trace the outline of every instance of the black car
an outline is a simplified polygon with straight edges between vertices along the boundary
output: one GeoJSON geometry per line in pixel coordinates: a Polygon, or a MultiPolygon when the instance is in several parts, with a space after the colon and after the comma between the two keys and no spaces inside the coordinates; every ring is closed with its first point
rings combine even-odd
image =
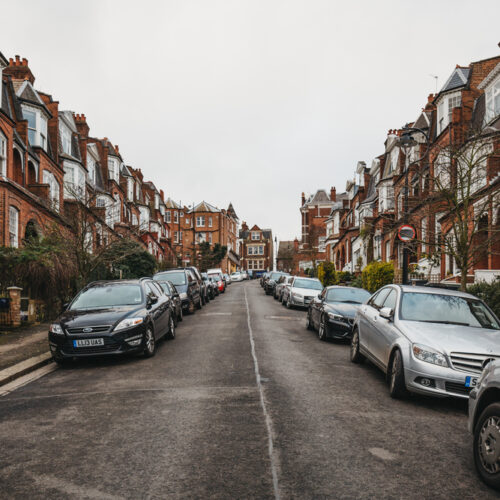
{"type": "Polygon", "coordinates": [[[143,352],[147,358],[155,354],[157,341],[164,336],[171,338],[175,338],[175,325],[169,298],[163,292],[160,286],[150,279],[120,281],[105,281],[93,282],[82,289],[55,322],[50,325],[48,337],[50,350],[55,361],[60,364],[69,358],[121,354],[133,352],[143,352]]]}
{"type": "Polygon", "coordinates": [[[206,284],[202,276],[197,267],[191,266],[186,267],[186,269],[189,269],[193,274],[197,280],[200,285],[200,292],[202,300],[202,305],[205,305],[210,299],[208,295],[207,290],[206,284]]]}
{"type": "Polygon", "coordinates": [[[287,273],[274,271],[269,273],[269,277],[268,278],[264,283],[264,288],[266,295],[272,295],[274,294],[274,290],[279,279],[283,276],[289,276],[289,273],[287,273]]]}
{"type": "Polygon", "coordinates": [[[167,281],[163,281],[157,280],[158,283],[162,288],[164,292],[171,300],[171,305],[173,309],[174,313],[174,317],[176,325],[183,320],[182,302],[179,294],[176,288],[171,282],[167,281]]]}
{"type": "Polygon", "coordinates": [[[202,300],[199,282],[194,275],[191,270],[184,268],[179,268],[161,272],[154,275],[152,279],[161,281],[165,280],[171,282],[176,288],[179,293],[182,305],[183,312],[194,313],[195,309],[201,309],[202,305],[202,300]]]}
{"type": "Polygon", "coordinates": [[[331,286],[323,289],[320,295],[312,300],[308,308],[306,324],[308,329],[317,330],[320,340],[326,340],[329,338],[340,339],[350,339],[355,315],[359,307],[371,296],[369,292],[361,288],[340,286],[331,286]]]}

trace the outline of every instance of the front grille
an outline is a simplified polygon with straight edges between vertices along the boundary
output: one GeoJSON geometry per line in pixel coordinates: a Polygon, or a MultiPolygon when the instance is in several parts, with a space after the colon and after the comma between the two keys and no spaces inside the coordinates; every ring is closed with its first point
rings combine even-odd
{"type": "Polygon", "coordinates": [[[445,382],[445,388],[447,392],[449,392],[459,394],[469,394],[469,393],[471,389],[470,387],[466,387],[464,383],[463,384],[459,383],[451,382],[445,382]]]}
{"type": "Polygon", "coordinates": [[[484,366],[485,361],[491,358],[500,358],[497,356],[482,354],[460,353],[453,352],[450,355],[450,357],[453,367],[458,370],[471,373],[481,374],[484,366]]]}
{"type": "Polygon", "coordinates": [[[92,326],[88,325],[90,326],[68,328],[66,329],[67,333],[72,334],[80,334],[101,333],[108,332],[111,327],[110,325],[106,325],[92,326]],[[92,328],[91,332],[86,331],[84,332],[83,330],[88,328],[92,328]]]}
{"type": "Polygon", "coordinates": [[[304,302],[308,303],[309,302],[314,298],[310,296],[305,296],[304,298],[304,302]]]}
{"type": "Polygon", "coordinates": [[[73,347],[73,340],[67,340],[63,347],[63,351],[68,354],[95,354],[115,351],[119,348],[120,344],[113,339],[108,337],[104,337],[104,345],[99,346],[79,347],[73,347]]]}

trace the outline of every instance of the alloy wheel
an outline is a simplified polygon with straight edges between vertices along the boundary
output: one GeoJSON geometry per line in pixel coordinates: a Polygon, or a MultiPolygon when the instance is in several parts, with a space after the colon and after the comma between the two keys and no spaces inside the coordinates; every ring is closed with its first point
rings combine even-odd
{"type": "Polygon", "coordinates": [[[150,357],[154,355],[155,351],[155,340],[153,332],[151,328],[152,327],[148,327],[145,334],[145,345],[144,354],[146,357],[150,357]]]}
{"type": "Polygon", "coordinates": [[[480,431],[477,446],[482,467],[490,474],[494,474],[500,471],[500,416],[491,416],[485,420],[480,431]]]}
{"type": "Polygon", "coordinates": [[[318,333],[318,336],[320,340],[325,341],[326,339],[326,331],[325,322],[323,318],[320,322],[318,333]]]}
{"type": "Polygon", "coordinates": [[[175,323],[172,315],[170,316],[169,325],[169,335],[168,335],[171,339],[175,338],[175,323]]]}

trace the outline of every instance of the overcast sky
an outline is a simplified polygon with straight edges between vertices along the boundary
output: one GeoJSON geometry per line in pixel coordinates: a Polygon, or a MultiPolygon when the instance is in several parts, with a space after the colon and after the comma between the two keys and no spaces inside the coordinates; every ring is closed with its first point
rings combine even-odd
{"type": "Polygon", "coordinates": [[[126,163],[141,169],[147,178],[173,198],[187,205],[204,199],[223,209],[232,201],[241,222],[272,228],[281,240],[300,235],[300,194],[335,185],[342,192],[359,159],[369,162],[382,152],[387,130],[414,120],[435,85],[434,74],[442,86],[455,66],[498,55],[500,4],[499,0],[395,1],[274,0],[84,1],[25,0],[21,2],[3,2],[0,35],[0,50],[6,57],[25,56],[36,78],[35,86],[60,102],[60,108],[86,114],[93,136],[106,137],[119,146],[126,163]]]}

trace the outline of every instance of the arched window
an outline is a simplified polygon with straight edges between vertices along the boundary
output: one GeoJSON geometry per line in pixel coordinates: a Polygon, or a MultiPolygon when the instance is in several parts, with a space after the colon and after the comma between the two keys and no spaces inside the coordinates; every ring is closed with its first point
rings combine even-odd
{"type": "Polygon", "coordinates": [[[40,238],[41,234],[38,225],[35,220],[31,219],[27,224],[25,230],[25,234],[24,239],[27,240],[36,240],[40,238]]]}
{"type": "Polygon", "coordinates": [[[28,161],[27,176],[27,184],[30,185],[35,184],[37,181],[37,170],[35,166],[32,161],[28,161]]]}
{"type": "Polygon", "coordinates": [[[22,185],[24,184],[23,165],[23,161],[20,152],[16,149],[14,149],[13,154],[14,164],[13,179],[17,184],[22,185]]]}

